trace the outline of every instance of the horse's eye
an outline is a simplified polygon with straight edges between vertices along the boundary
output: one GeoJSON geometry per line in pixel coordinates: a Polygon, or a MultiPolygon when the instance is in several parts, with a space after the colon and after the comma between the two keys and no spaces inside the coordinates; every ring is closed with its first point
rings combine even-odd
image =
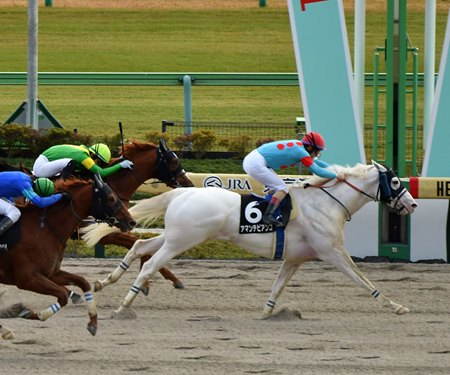
{"type": "Polygon", "coordinates": [[[396,177],[395,177],[391,179],[391,187],[394,189],[398,189],[400,185],[400,180],[396,177]]]}

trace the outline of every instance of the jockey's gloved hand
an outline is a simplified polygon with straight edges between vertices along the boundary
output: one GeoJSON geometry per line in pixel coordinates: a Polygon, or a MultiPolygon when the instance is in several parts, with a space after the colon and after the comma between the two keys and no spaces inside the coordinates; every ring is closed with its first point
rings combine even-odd
{"type": "Polygon", "coordinates": [[[71,199],[71,197],[69,193],[67,192],[61,192],[62,198],[63,199],[70,201],[71,199]]]}
{"type": "Polygon", "coordinates": [[[128,160],[123,160],[125,161],[120,162],[120,166],[123,168],[133,169],[133,167],[134,163],[132,161],[128,160]]]}
{"type": "Polygon", "coordinates": [[[346,179],[346,175],[342,173],[339,173],[336,178],[338,181],[342,182],[346,179]]]}

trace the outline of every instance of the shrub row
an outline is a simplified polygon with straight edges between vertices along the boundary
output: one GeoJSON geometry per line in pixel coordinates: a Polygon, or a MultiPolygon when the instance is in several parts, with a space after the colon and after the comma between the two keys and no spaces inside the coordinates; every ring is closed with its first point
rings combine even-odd
{"type": "MultiPolygon", "coordinates": [[[[88,146],[94,143],[101,142],[107,144],[111,149],[113,154],[118,151],[121,141],[119,133],[109,136],[107,135],[94,139],[89,135],[80,134],[80,133],[59,128],[53,128],[45,131],[41,130],[39,131],[26,126],[14,124],[7,124],[0,127],[0,156],[11,158],[18,157],[26,157],[35,158],[44,150],[51,146],[58,144],[84,144],[88,146]]],[[[247,135],[242,135],[234,137],[218,138],[212,131],[201,129],[191,134],[187,135],[170,136],[168,133],[154,131],[144,134],[145,140],[158,144],[160,139],[164,138],[169,146],[174,150],[179,152],[190,151],[196,154],[197,157],[205,157],[210,152],[218,148],[222,151],[230,153],[239,158],[243,158],[248,152],[264,143],[274,140],[271,138],[263,138],[255,140],[247,135]]]]}
{"type": "Polygon", "coordinates": [[[196,153],[201,156],[206,153],[217,150],[234,154],[238,158],[242,158],[252,150],[264,143],[274,141],[274,138],[265,137],[257,139],[256,140],[248,135],[231,136],[223,137],[219,137],[212,131],[203,129],[199,129],[191,134],[187,134],[172,136],[167,133],[153,131],[145,134],[146,139],[153,142],[157,142],[160,138],[164,138],[170,147],[177,151],[191,151],[196,153]]]}
{"type": "Polygon", "coordinates": [[[41,130],[39,131],[26,126],[14,124],[7,124],[0,127],[0,155],[8,158],[21,157],[26,157],[35,158],[44,150],[51,146],[58,144],[74,144],[78,145],[83,144],[89,146],[93,143],[102,142],[108,145],[112,151],[117,149],[120,144],[120,134],[109,136],[104,136],[95,140],[89,135],[83,135],[76,132],[58,128],[53,128],[45,131],[41,130]]]}

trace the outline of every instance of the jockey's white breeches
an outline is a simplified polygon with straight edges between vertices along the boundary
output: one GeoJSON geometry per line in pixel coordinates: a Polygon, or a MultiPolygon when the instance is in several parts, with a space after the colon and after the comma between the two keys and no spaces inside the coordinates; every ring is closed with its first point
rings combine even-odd
{"type": "Polygon", "coordinates": [[[271,190],[289,192],[289,188],[286,184],[272,169],[268,168],[267,163],[264,157],[255,149],[246,156],[243,161],[243,168],[248,175],[264,185],[271,190]]]}
{"type": "Polygon", "coordinates": [[[16,207],[10,202],[4,199],[0,198],[0,215],[5,215],[15,223],[20,219],[21,214],[20,210],[16,207]]]}
{"type": "Polygon", "coordinates": [[[62,172],[62,171],[72,159],[68,158],[64,158],[52,161],[49,161],[45,156],[41,154],[36,160],[34,164],[32,173],[37,177],[45,177],[47,178],[55,176],[62,172]]]}

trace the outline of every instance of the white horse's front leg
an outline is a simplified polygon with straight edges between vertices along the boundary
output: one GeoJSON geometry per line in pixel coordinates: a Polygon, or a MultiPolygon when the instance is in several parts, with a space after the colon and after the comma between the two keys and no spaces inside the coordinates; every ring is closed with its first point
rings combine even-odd
{"type": "Polygon", "coordinates": [[[292,276],[299,267],[301,263],[291,263],[285,260],[282,265],[279,271],[277,278],[274,283],[272,289],[271,295],[267,301],[263,311],[263,319],[270,317],[274,309],[276,302],[279,297],[292,276]]]}
{"type": "Polygon", "coordinates": [[[94,286],[94,291],[97,292],[101,290],[107,286],[114,283],[118,281],[123,274],[127,271],[130,266],[136,259],[140,258],[145,255],[152,255],[161,247],[164,242],[164,234],[150,239],[144,240],[140,240],[136,241],[132,248],[128,252],[114,271],[107,276],[106,279],[100,280],[95,281],[94,286]]]}
{"type": "Polygon", "coordinates": [[[409,309],[392,301],[386,297],[377,289],[374,286],[358,268],[349,255],[346,249],[342,246],[340,248],[327,253],[327,256],[321,256],[321,259],[335,266],[356,283],[362,287],[370,291],[373,298],[383,306],[389,308],[398,315],[402,315],[409,312],[409,309]]]}
{"type": "Polygon", "coordinates": [[[14,333],[6,327],[1,324],[0,325],[0,337],[2,337],[4,339],[13,339],[14,337],[14,333]]]}

